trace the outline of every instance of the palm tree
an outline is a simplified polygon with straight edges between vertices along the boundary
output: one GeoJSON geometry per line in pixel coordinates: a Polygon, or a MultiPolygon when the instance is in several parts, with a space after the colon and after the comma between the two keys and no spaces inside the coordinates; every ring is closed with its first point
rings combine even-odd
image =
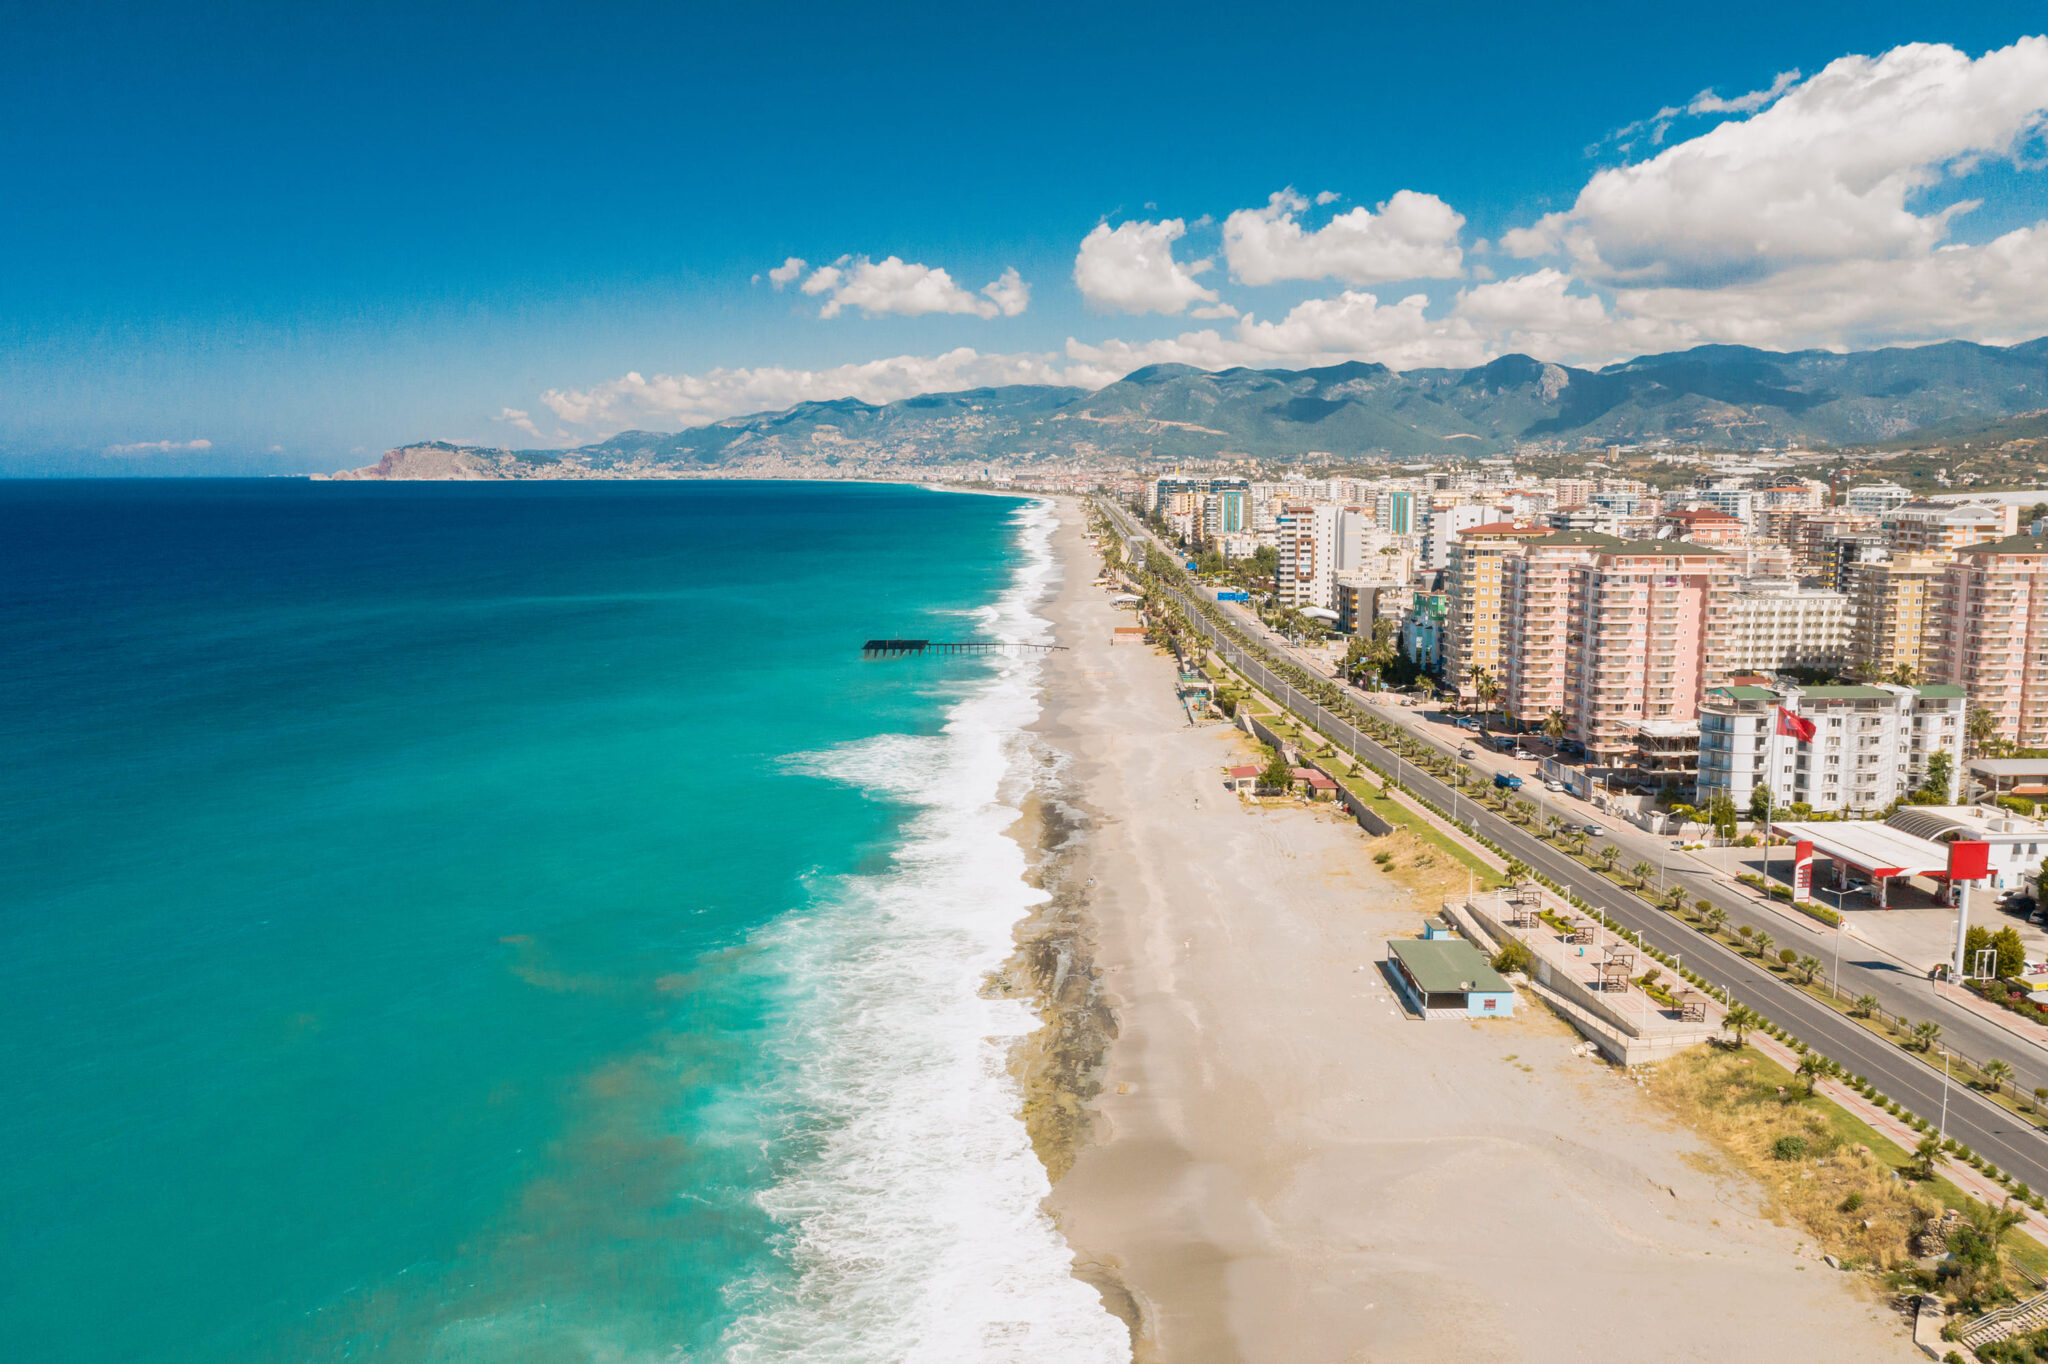
{"type": "Polygon", "coordinates": [[[1750,944],[1757,957],[1761,960],[1765,959],[1774,945],[1774,940],[1770,934],[1763,932],[1758,932],[1750,939],[1750,944]]]}
{"type": "Polygon", "coordinates": [[[1969,741],[1972,756],[1982,756],[1990,752],[1997,741],[1998,722],[1995,716],[1986,708],[1979,706],[1971,708],[1966,721],[1966,736],[1969,741]]]}
{"type": "Polygon", "coordinates": [[[1822,963],[1816,956],[1806,955],[1799,958],[1796,965],[1801,974],[1803,983],[1811,984],[1822,968],[1822,963]]]}
{"type": "Polygon", "coordinates": [[[1703,911],[1703,918],[1706,923],[1710,934],[1719,933],[1726,924],[1728,917],[1727,911],[1717,905],[1709,907],[1703,911]]]}
{"type": "Polygon", "coordinates": [[[1735,1045],[1738,1049],[1743,1045],[1746,1032],[1761,1026],[1763,1021],[1760,1015],[1747,1005],[1735,1004],[1725,1012],[1722,1027],[1735,1035],[1735,1045]]]}
{"type": "Polygon", "coordinates": [[[1916,1025],[1912,1030],[1914,1045],[1923,1052],[1929,1052],[1939,1039],[1942,1032],[1940,1025],[1930,1020],[1916,1025]]]}
{"type": "Polygon", "coordinates": [[[2013,1067],[2001,1059],[1994,1059],[1986,1062],[1979,1070],[1986,1088],[1995,1093],[2001,1089],[2013,1077],[2013,1067]]]}
{"type": "Polygon", "coordinates": [[[1842,1072],[1839,1064],[1815,1052],[1808,1052],[1800,1061],[1797,1072],[1804,1081],[1808,1096],[1812,1097],[1816,1084],[1823,1079],[1832,1078],[1842,1072]]]}
{"type": "Polygon", "coordinates": [[[1549,815],[1544,821],[1544,835],[1555,842],[1564,821],[1556,815],[1549,815]]]}
{"type": "Polygon", "coordinates": [[[1851,1012],[1856,1015],[1867,1018],[1873,1016],[1879,1008],[1879,1001],[1874,994],[1866,993],[1857,997],[1852,1003],[1851,1012]]]}
{"type": "Polygon", "coordinates": [[[1600,849],[1599,858],[1605,870],[1612,871],[1619,860],[1620,850],[1611,844],[1600,849]]]}
{"type": "Polygon", "coordinates": [[[1934,1177],[1936,1163],[1941,1157],[1942,1139],[1934,1134],[1928,1134],[1918,1142],[1912,1153],[1919,1179],[1926,1180],[1934,1177]]]}
{"type": "Polygon", "coordinates": [[[1668,888],[1664,895],[1664,905],[1668,912],[1677,913],[1684,908],[1686,893],[1683,887],[1674,885],[1668,888]]]}
{"type": "Polygon", "coordinates": [[[1503,874],[1508,882],[1518,884],[1529,877],[1531,870],[1527,864],[1517,859],[1509,859],[1504,868],[1503,874]]]}
{"type": "Polygon", "coordinates": [[[1638,889],[1647,886],[1656,874],[1656,868],[1644,861],[1639,861],[1630,868],[1629,874],[1635,882],[1638,889]]]}
{"type": "Polygon", "coordinates": [[[1562,741],[1568,731],[1568,720],[1561,710],[1553,708],[1547,711],[1541,724],[1541,732],[1554,743],[1562,741]]]}

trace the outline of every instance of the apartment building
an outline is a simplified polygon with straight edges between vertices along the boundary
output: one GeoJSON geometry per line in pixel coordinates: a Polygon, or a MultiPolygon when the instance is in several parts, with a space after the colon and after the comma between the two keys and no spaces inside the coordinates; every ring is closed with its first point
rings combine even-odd
{"type": "Polygon", "coordinates": [[[1432,508],[1425,515],[1422,529],[1421,565],[1424,570],[1440,570],[1449,567],[1453,549],[1461,533],[1474,527],[1499,522],[1504,518],[1502,508],[1472,502],[1432,508]]]}
{"type": "Polygon", "coordinates": [[[1727,544],[1744,537],[1748,533],[1742,519],[1717,506],[1697,506],[1661,512],[1657,519],[1659,536],[1688,540],[1696,544],[1715,545],[1727,544]]]}
{"type": "Polygon", "coordinates": [[[1740,581],[1729,598],[1724,655],[1728,670],[1739,673],[1769,673],[1797,667],[1839,669],[1851,660],[1854,601],[1844,593],[1806,586],[1791,578],[1752,577],[1740,581]]]}
{"type": "Polygon", "coordinates": [[[1831,540],[1857,532],[1877,532],[1879,517],[1842,510],[1812,510],[1794,507],[1767,510],[1759,514],[1759,533],[1778,539],[1791,550],[1796,571],[1806,574],[1824,573],[1830,557],[1828,547],[1831,540]]]}
{"type": "Polygon", "coordinates": [[[1960,788],[1966,699],[1960,686],[1932,684],[1918,688],[1887,685],[1766,688],[1742,685],[1712,688],[1701,708],[1697,797],[1702,804],[1724,794],[1746,808],[1757,785],[1769,787],[1776,808],[1804,804],[1815,810],[1865,812],[1879,810],[1923,785],[1933,753],[1950,755],[1950,784],[1945,799],[1954,801],[1960,788]],[[1812,722],[1816,730],[1810,742],[1776,732],[1779,708],[1812,722]]]}
{"type": "Polygon", "coordinates": [[[1332,609],[1336,574],[1339,509],[1328,503],[1288,502],[1280,505],[1276,514],[1278,553],[1275,576],[1278,601],[1284,606],[1332,609]]]}
{"type": "Polygon", "coordinates": [[[1933,664],[1948,682],[1958,684],[1993,717],[1997,737],[2024,747],[2048,746],[2048,538],[2015,535],[1963,547],[1945,570],[1932,610],[1943,643],[1933,664]]]}
{"type": "Polygon", "coordinates": [[[1461,647],[1469,636],[1473,655],[1503,682],[1504,703],[1524,722],[1535,723],[1556,709],[1593,761],[1612,766],[1630,766],[1646,727],[1675,733],[1694,720],[1706,685],[1724,679],[1729,665],[1724,653],[1736,576],[1721,553],[1710,547],[1665,540],[1628,541],[1585,531],[1486,543],[1470,531],[1461,543],[1461,565],[1470,564],[1454,595],[1451,640],[1461,647]],[[1467,576],[1476,584],[1469,599],[1462,593],[1467,576]],[[1469,605],[1471,623],[1455,614],[1469,605]],[[1487,618],[1497,605],[1497,624],[1487,618]],[[1489,599],[1489,582],[1500,584],[1489,599]]]}
{"type": "Polygon", "coordinates": [[[1888,482],[1849,488],[1844,498],[1844,506],[1851,513],[1879,516],[1914,500],[1914,496],[1908,489],[1888,482]]]}
{"type": "Polygon", "coordinates": [[[1696,719],[1706,686],[1725,680],[1729,667],[1723,651],[1735,576],[1717,549],[1677,541],[1627,541],[1603,548],[1594,562],[1576,573],[1575,632],[1569,632],[1564,708],[1570,728],[1595,763],[1625,766],[1635,752],[1645,721],[1665,727],[1696,719]]]}
{"type": "Polygon", "coordinates": [[[1916,678],[1934,677],[1941,632],[1935,626],[1934,606],[1949,560],[1947,554],[1883,554],[1842,564],[1840,571],[1842,590],[1853,602],[1854,631],[1850,661],[1874,676],[1888,676],[1903,668],[1916,678]]]}
{"type": "Polygon", "coordinates": [[[1887,545],[1894,553],[1947,553],[1971,544],[2008,537],[2016,534],[2018,508],[2009,504],[1909,502],[1890,511],[1881,521],[1887,545]]]}
{"type": "Polygon", "coordinates": [[[1476,668],[1495,680],[1503,678],[1504,606],[1504,562],[1520,553],[1521,545],[1551,535],[1549,528],[1531,523],[1495,522],[1464,529],[1452,547],[1447,573],[1448,615],[1441,640],[1445,680],[1458,688],[1461,698],[1478,694],[1473,674],[1476,668]]]}

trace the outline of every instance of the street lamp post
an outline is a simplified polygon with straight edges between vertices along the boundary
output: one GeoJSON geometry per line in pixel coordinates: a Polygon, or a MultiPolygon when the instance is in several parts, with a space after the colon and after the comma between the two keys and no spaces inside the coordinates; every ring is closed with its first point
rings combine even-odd
{"type": "Polygon", "coordinates": [[[1945,1127],[1950,1075],[1950,1052],[1944,1047],[1942,1051],[1944,1062],[1944,1083],[1942,1101],[1941,1116],[1938,1132],[1940,1137],[1945,1141],[1945,1127]]]}
{"type": "Polygon", "coordinates": [[[1839,969],[1841,946],[1846,926],[1846,916],[1843,911],[1844,891],[1838,886],[1835,891],[1836,896],[1837,928],[1833,973],[1831,975],[1831,993],[1834,998],[1839,999],[1840,995],[1839,978],[1839,969]]]}

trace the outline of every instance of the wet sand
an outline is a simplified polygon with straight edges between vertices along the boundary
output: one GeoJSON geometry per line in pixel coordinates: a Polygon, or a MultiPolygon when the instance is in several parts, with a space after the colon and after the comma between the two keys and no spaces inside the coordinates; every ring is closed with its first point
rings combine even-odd
{"type": "Polygon", "coordinates": [[[1048,1204],[1076,1253],[1077,1269],[1131,1325],[1139,1361],[1566,1360],[1918,1360],[1905,1325],[1856,1279],[1826,1268],[1803,1236],[1760,1219],[1762,1191],[1652,1110],[1626,1075],[1571,1054],[1574,1034],[1529,999],[1515,1020],[1413,1022],[1396,1007],[1378,967],[1386,937],[1413,935],[1424,908],[1371,864],[1372,842],[1326,809],[1245,807],[1220,787],[1221,769],[1249,751],[1234,729],[1188,726],[1172,692],[1173,662],[1145,646],[1110,646],[1112,626],[1130,623],[1092,583],[1099,561],[1082,539],[1080,510],[1067,502],[1056,541],[1066,572],[1051,614],[1066,652],[1048,662],[1043,738],[1069,757],[1063,783],[1080,833],[1053,867],[1059,942],[1036,956],[1083,1023],[1041,1050],[1036,1104],[1077,1118],[1047,1124],[1058,1181],[1048,1204]]]}

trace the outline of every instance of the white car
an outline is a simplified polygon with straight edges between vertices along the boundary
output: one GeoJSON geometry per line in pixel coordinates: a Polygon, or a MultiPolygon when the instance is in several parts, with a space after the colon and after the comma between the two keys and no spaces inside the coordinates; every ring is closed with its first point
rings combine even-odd
{"type": "Polygon", "coordinates": [[[1562,783],[1554,779],[1546,779],[1543,784],[1546,791],[1557,793],[1562,793],[1565,789],[1562,783]]]}

